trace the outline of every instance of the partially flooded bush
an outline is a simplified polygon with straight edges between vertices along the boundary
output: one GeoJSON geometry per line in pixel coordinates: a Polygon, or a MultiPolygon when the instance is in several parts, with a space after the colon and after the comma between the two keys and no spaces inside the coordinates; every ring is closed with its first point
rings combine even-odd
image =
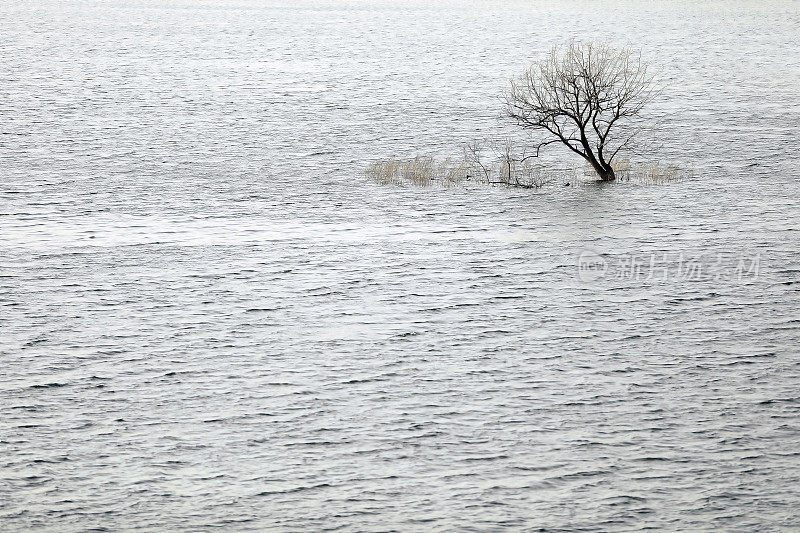
{"type": "Polygon", "coordinates": [[[545,171],[544,166],[533,164],[532,159],[536,155],[527,155],[524,150],[520,153],[511,137],[498,140],[473,141],[464,146],[464,160],[478,180],[490,184],[502,184],[510,186],[525,188],[539,188],[555,180],[555,175],[545,171]]]}
{"type": "Polygon", "coordinates": [[[369,179],[383,185],[392,184],[408,184],[418,186],[430,186],[435,184],[445,186],[451,186],[460,184],[469,179],[469,165],[464,161],[455,161],[450,158],[437,162],[432,156],[418,156],[408,159],[389,159],[375,162],[368,166],[366,174],[369,179]]]}
{"type": "Polygon", "coordinates": [[[432,157],[422,156],[416,156],[415,158],[400,162],[400,172],[403,181],[420,186],[428,186],[434,178],[435,164],[432,157]]]}
{"type": "Polygon", "coordinates": [[[400,170],[401,162],[395,159],[391,158],[383,161],[377,161],[369,165],[366,170],[366,174],[368,178],[380,184],[385,185],[398,184],[402,183],[400,170]]]}
{"type": "Polygon", "coordinates": [[[660,185],[682,181],[692,174],[688,170],[682,169],[675,165],[663,165],[659,163],[636,165],[629,165],[624,174],[617,174],[620,181],[638,184],[649,185],[660,185]]]}
{"type": "Polygon", "coordinates": [[[680,173],[680,169],[673,165],[662,166],[657,164],[644,168],[643,177],[646,182],[656,184],[660,184],[674,182],[683,179],[680,173]]]}
{"type": "MultiPolygon", "coordinates": [[[[537,162],[538,152],[531,153],[518,149],[511,138],[497,140],[474,141],[463,146],[462,158],[449,158],[438,160],[431,156],[421,155],[405,159],[390,158],[372,163],[366,168],[366,175],[370,180],[383,185],[443,186],[447,187],[461,185],[468,182],[492,185],[496,184],[529,189],[539,189],[549,184],[576,185],[580,183],[597,181],[596,171],[587,164],[583,170],[583,179],[579,177],[580,169],[568,168],[549,168],[537,162]]],[[[687,174],[674,165],[635,165],[628,159],[619,158],[612,163],[614,173],[618,181],[640,184],[664,184],[682,180],[687,174]]]]}
{"type": "MultiPolygon", "coordinates": [[[[692,174],[690,172],[675,165],[663,165],[659,163],[643,164],[632,163],[629,159],[625,158],[613,162],[612,165],[618,182],[646,185],[658,185],[671,183],[681,181],[692,174]]],[[[595,171],[590,165],[586,164],[583,170],[584,176],[595,176],[595,171]]]]}
{"type": "Polygon", "coordinates": [[[536,165],[529,161],[524,161],[513,166],[513,168],[509,165],[502,165],[500,170],[501,180],[506,184],[526,188],[533,188],[538,189],[556,180],[556,174],[549,172],[541,165],[536,165]]]}
{"type": "Polygon", "coordinates": [[[461,184],[471,178],[469,164],[464,160],[453,160],[447,157],[437,168],[437,172],[436,176],[440,183],[445,186],[452,186],[461,184]]]}
{"type": "Polygon", "coordinates": [[[629,158],[622,158],[617,160],[616,160],[611,163],[612,168],[617,178],[624,181],[630,179],[631,164],[629,158]]]}

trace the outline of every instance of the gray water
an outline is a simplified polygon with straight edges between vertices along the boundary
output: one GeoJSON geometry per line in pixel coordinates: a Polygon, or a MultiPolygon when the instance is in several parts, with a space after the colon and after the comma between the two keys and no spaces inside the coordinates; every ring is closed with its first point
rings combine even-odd
{"type": "Polygon", "coordinates": [[[6,1],[0,11],[0,530],[296,531],[633,531],[788,531],[800,528],[800,373],[797,138],[800,131],[800,5],[794,2],[642,2],[601,3],[318,1],[6,1]],[[655,107],[666,114],[655,159],[690,169],[687,180],[667,185],[553,186],[536,191],[470,186],[449,188],[381,187],[363,178],[364,165],[380,157],[452,153],[460,143],[503,130],[498,97],[508,79],[550,47],[572,36],[639,46],[669,84],[655,107]]]}

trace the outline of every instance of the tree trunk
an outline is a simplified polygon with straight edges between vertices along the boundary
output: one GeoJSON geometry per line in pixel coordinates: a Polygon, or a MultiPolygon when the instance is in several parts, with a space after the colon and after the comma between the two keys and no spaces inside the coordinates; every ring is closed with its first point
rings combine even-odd
{"type": "Polygon", "coordinates": [[[616,178],[613,168],[610,165],[605,168],[598,169],[598,173],[602,181],[614,181],[616,178]]]}
{"type": "Polygon", "coordinates": [[[582,128],[580,132],[581,136],[581,144],[584,150],[584,154],[582,154],[595,170],[602,181],[614,181],[616,178],[614,171],[610,164],[606,162],[602,157],[602,147],[600,147],[596,157],[582,128]]]}
{"type": "Polygon", "coordinates": [[[616,178],[615,173],[613,169],[610,164],[604,164],[590,159],[589,161],[596,172],[601,181],[614,181],[616,178]]]}

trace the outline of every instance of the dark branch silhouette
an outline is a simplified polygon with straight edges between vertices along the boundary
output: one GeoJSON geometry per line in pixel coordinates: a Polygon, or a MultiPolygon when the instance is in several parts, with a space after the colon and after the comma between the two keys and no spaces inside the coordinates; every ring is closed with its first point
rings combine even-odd
{"type": "Polygon", "coordinates": [[[640,53],[627,48],[617,49],[601,44],[572,41],[565,45],[554,47],[546,58],[534,64],[518,78],[512,81],[506,96],[506,113],[524,128],[535,133],[537,137],[534,153],[527,157],[537,157],[541,149],[550,144],[559,142],[586,160],[597,173],[601,180],[610,181],[615,179],[613,160],[622,150],[627,149],[634,140],[639,130],[636,119],[644,106],[656,95],[652,76],[648,75],[647,66],[642,62],[640,53]]]}

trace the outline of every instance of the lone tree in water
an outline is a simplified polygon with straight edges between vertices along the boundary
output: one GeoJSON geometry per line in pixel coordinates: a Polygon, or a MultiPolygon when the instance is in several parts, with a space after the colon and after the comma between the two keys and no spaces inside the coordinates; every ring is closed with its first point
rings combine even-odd
{"type": "Polygon", "coordinates": [[[571,41],[566,45],[554,47],[546,58],[534,64],[518,78],[512,81],[506,96],[506,113],[524,128],[535,132],[538,143],[535,147],[535,156],[545,146],[560,142],[585,159],[604,182],[616,179],[612,162],[619,152],[630,145],[639,130],[635,120],[644,106],[654,97],[653,78],[648,74],[639,52],[627,48],[615,49],[606,45],[571,41]]]}

